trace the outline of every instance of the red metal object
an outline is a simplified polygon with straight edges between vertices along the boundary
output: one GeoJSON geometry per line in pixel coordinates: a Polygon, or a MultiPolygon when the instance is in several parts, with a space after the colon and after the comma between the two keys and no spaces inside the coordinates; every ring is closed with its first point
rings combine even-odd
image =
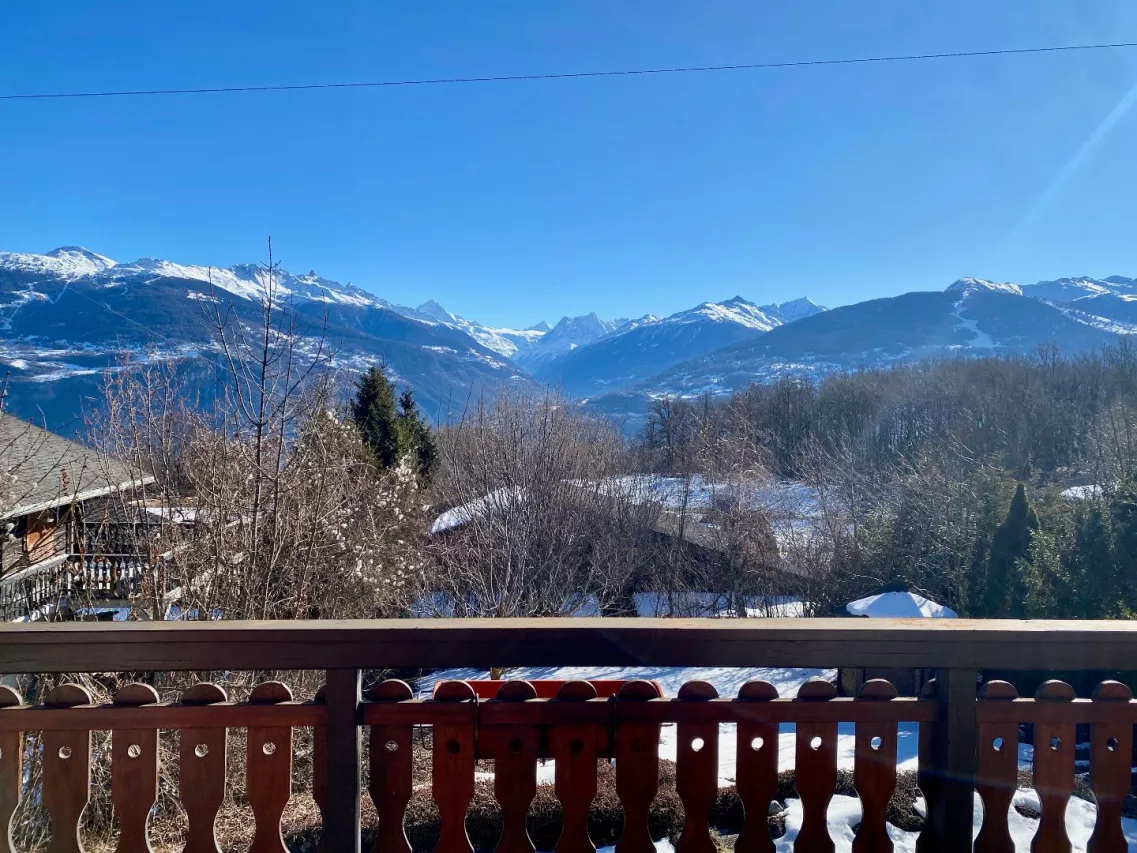
{"type": "MultiPolygon", "coordinates": [[[[478,699],[495,699],[502,685],[508,683],[509,679],[499,680],[467,680],[466,682],[473,690],[478,699]]],[[[536,691],[537,699],[552,699],[568,680],[533,680],[529,682],[536,691]]],[[[621,688],[633,679],[627,680],[589,680],[590,684],[594,687],[599,698],[609,698],[617,695],[621,688]]],[[[664,696],[660,685],[654,681],[650,681],[656,688],[660,697],[664,696]]],[[[436,684],[432,696],[437,690],[439,685],[436,684]]]]}

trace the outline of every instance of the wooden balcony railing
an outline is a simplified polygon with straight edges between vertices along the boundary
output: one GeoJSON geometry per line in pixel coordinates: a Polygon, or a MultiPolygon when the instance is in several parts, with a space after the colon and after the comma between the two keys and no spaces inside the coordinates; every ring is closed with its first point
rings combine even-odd
{"type": "Polygon", "coordinates": [[[31,566],[10,577],[0,578],[0,623],[30,617],[38,611],[48,618],[55,616],[55,610],[62,603],[67,603],[71,608],[92,607],[108,600],[123,602],[140,590],[148,566],[146,558],[133,554],[102,554],[95,556],[76,556],[41,567],[31,566]]]}
{"type": "Polygon", "coordinates": [[[313,669],[326,671],[326,685],[311,702],[294,702],[284,684],[260,684],[245,703],[228,703],[220,689],[206,682],[190,688],[173,704],[159,703],[152,688],[137,683],[121,688],[111,704],[95,706],[77,685],[57,686],[38,706],[25,706],[11,688],[0,688],[0,851],[23,788],[23,732],[42,732],[44,787],[38,795],[52,816],[54,851],[80,851],[76,827],[89,795],[92,730],[112,732],[112,796],[120,824],[119,852],[147,851],[146,820],[157,795],[158,730],[180,730],[180,796],[189,820],[186,851],[216,851],[213,826],[224,790],[227,728],[246,728],[247,795],[257,823],[253,851],[281,851],[280,820],[290,794],[293,727],[314,727],[314,796],[323,816],[322,851],[359,851],[363,732],[370,740],[370,789],[379,818],[376,851],[408,851],[402,817],[411,795],[411,734],[414,726],[433,726],[432,781],[442,825],[437,853],[471,853],[464,820],[474,789],[476,759],[494,761],[494,789],[502,811],[501,853],[533,853],[525,822],[541,756],[555,759],[555,791],[565,818],[556,853],[590,853],[586,815],[596,790],[597,760],[615,758],[616,789],[626,814],[620,853],[653,853],[646,815],[656,791],[660,725],[677,726],[677,790],[685,811],[679,853],[712,851],[709,822],[717,781],[720,722],[737,724],[737,789],[747,815],[736,849],[741,853],[772,850],[765,813],[776,792],[778,725],[796,723],[796,784],[804,815],[795,851],[833,851],[825,814],[837,781],[837,723],[855,725],[855,784],[864,809],[854,851],[891,850],[884,817],[895,780],[898,724],[919,724],[919,781],[929,813],[918,850],[972,850],[974,791],[982,796],[984,816],[976,850],[1012,851],[1006,818],[1017,783],[1018,724],[1032,723],[1041,818],[1034,850],[1070,850],[1063,816],[1075,782],[1074,726],[1090,725],[1090,783],[1099,809],[1089,848],[1098,853],[1126,850],[1120,815],[1129,777],[1137,703],[1117,681],[1100,684],[1092,699],[1075,699],[1069,686],[1051,680],[1032,698],[1017,698],[1010,684],[995,681],[975,690],[981,670],[1126,670],[1137,660],[1137,623],[979,621],[550,619],[99,625],[81,624],[0,626],[0,673],[313,669]],[[588,682],[568,682],[549,700],[522,681],[507,685],[491,700],[479,700],[466,682],[446,682],[428,699],[415,699],[405,683],[388,679],[360,696],[362,669],[492,665],[914,667],[936,669],[936,678],[918,699],[900,698],[886,681],[870,681],[856,699],[841,699],[827,682],[810,681],[792,698],[757,680],[744,685],[736,696],[720,697],[706,682],[688,682],[675,697],[662,698],[650,682],[630,682],[615,697],[599,698],[588,682]]]}

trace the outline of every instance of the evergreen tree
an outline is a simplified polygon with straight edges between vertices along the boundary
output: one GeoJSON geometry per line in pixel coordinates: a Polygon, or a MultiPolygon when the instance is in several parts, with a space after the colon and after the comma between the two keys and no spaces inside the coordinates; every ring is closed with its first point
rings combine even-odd
{"type": "MultiPolygon", "coordinates": [[[[1119,578],[1130,579],[1137,576],[1137,482],[1131,477],[1126,477],[1118,485],[1116,489],[1109,497],[1110,510],[1113,532],[1112,540],[1116,571],[1119,578]]],[[[1137,606],[1137,596],[1126,588],[1132,585],[1123,585],[1119,592],[1124,591],[1124,607],[1132,612],[1137,606]]]]}
{"type": "Polygon", "coordinates": [[[1073,581],[1055,537],[1040,530],[1031,535],[1028,559],[1017,561],[1017,567],[1025,578],[1026,594],[1024,606],[1025,615],[1031,618],[1067,618],[1072,615],[1069,610],[1073,597],[1073,581]]]}
{"type": "Polygon", "coordinates": [[[1080,513],[1075,521],[1075,532],[1071,558],[1072,594],[1066,605],[1071,610],[1062,616],[1083,618],[1115,618],[1118,614],[1122,597],[1117,565],[1110,529],[1097,500],[1093,500],[1087,510],[1080,513]]]}
{"type": "Polygon", "coordinates": [[[381,369],[372,366],[356,383],[356,393],[351,404],[351,413],[365,446],[371,451],[379,467],[383,469],[393,468],[399,460],[399,439],[393,387],[381,369]]]}
{"type": "Polygon", "coordinates": [[[983,599],[983,615],[989,617],[1010,616],[1020,618],[1025,614],[1026,582],[1023,572],[1029,564],[1029,553],[1031,534],[1038,529],[1038,518],[1027,497],[1022,483],[1017,486],[1006,517],[996,530],[992,539],[985,582],[985,593],[983,599]]]}
{"type": "Polygon", "coordinates": [[[418,475],[424,479],[429,478],[437,458],[437,451],[432,430],[420,415],[411,390],[407,387],[399,397],[399,409],[396,419],[398,442],[398,451],[400,458],[409,457],[418,475]]]}

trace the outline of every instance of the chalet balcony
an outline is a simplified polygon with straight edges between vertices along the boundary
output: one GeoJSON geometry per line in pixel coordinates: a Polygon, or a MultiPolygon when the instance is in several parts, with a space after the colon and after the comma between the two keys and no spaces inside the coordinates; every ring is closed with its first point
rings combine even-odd
{"type": "Polygon", "coordinates": [[[74,555],[25,568],[0,580],[0,622],[9,622],[39,617],[47,619],[59,618],[63,609],[73,612],[107,610],[129,606],[130,598],[138,593],[149,565],[147,559],[134,553],[95,552],[74,555]]]}
{"type": "Polygon", "coordinates": [[[778,739],[790,737],[802,821],[784,850],[834,851],[826,814],[837,787],[839,726],[853,729],[853,776],[861,811],[851,848],[857,852],[893,850],[885,817],[897,776],[898,733],[916,729],[918,778],[927,817],[914,848],[921,851],[1016,850],[1008,825],[1020,773],[1018,744],[1027,731],[1040,813],[1031,850],[1071,850],[1065,811],[1075,789],[1078,735],[1089,739],[1088,785],[1096,805],[1088,849],[1102,853],[1129,849],[1121,811],[1129,791],[1137,701],[1120,681],[1104,681],[1083,698],[1064,682],[1042,679],[1036,695],[1019,697],[1008,681],[984,680],[984,673],[1125,671],[1137,655],[1137,623],[814,619],[712,620],[608,619],[231,622],[0,625],[0,674],[132,672],[140,682],[120,686],[111,703],[96,705],[79,685],[60,684],[27,706],[13,687],[0,687],[0,840],[23,799],[42,803],[51,815],[53,851],[81,851],[77,825],[90,794],[99,733],[109,732],[111,790],[123,853],[148,851],[147,820],[156,801],[160,732],[180,732],[176,753],[180,801],[189,822],[184,850],[215,851],[214,823],[227,785],[226,738],[244,729],[243,785],[255,819],[254,851],[284,851],[280,820],[292,792],[293,742],[299,730],[312,731],[312,794],[322,814],[321,851],[360,851],[363,801],[370,799],[376,817],[368,829],[376,851],[409,851],[403,818],[413,792],[412,748],[417,732],[430,728],[430,783],[439,818],[437,853],[471,853],[466,818],[477,780],[491,778],[502,822],[497,851],[533,853],[526,822],[542,762],[552,760],[552,787],[564,818],[553,848],[560,853],[592,852],[588,821],[600,764],[614,761],[615,787],[624,815],[616,849],[641,853],[655,851],[648,814],[658,789],[661,731],[669,728],[675,747],[675,787],[684,814],[674,847],[681,853],[715,850],[712,811],[718,790],[720,758],[730,749],[742,824],[734,849],[747,853],[774,849],[766,819],[786,754],[778,739]],[[763,680],[745,682],[733,695],[721,695],[707,682],[691,681],[669,696],[648,680],[632,680],[604,697],[586,680],[560,684],[550,699],[524,680],[505,683],[487,700],[465,680],[442,680],[426,699],[395,678],[360,685],[379,669],[564,665],[622,667],[833,667],[935,672],[919,697],[901,697],[885,679],[868,680],[857,697],[840,697],[827,681],[807,681],[790,696],[763,680]],[[324,684],[311,701],[296,701],[283,683],[261,683],[244,702],[231,702],[204,677],[176,701],[163,704],[143,673],[214,671],[318,671],[324,684]],[[32,791],[20,763],[31,760],[33,741],[42,747],[42,787],[32,791]]]}

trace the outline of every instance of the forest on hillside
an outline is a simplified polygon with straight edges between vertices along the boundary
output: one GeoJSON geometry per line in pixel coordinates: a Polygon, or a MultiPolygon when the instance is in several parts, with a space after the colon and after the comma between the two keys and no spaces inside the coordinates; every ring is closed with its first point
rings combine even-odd
{"type": "Polygon", "coordinates": [[[970,617],[1016,616],[1078,618],[1127,617],[1137,605],[1137,594],[1129,580],[1137,567],[1137,350],[1124,338],[1118,345],[1068,359],[1050,348],[1031,358],[956,359],[833,375],[816,382],[789,380],[751,387],[726,398],[656,400],[637,445],[648,469],[680,473],[705,469],[713,459],[731,464],[749,458],[770,476],[808,484],[831,499],[829,573],[841,594],[855,594],[869,584],[904,583],[970,617]]]}

